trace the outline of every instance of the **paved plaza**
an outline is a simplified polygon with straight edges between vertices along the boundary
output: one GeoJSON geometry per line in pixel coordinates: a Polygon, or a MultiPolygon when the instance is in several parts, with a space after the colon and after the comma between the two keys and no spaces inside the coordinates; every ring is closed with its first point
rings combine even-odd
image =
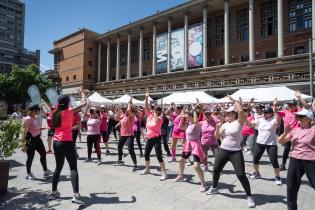
{"type": "MultiPolygon", "coordinates": [[[[86,136],[82,136],[82,143],[78,139],[79,155],[78,166],[80,181],[80,191],[82,198],[87,204],[83,207],[71,203],[72,189],[69,177],[69,168],[66,161],[60,179],[58,189],[61,193],[61,199],[53,201],[48,201],[47,196],[51,187],[52,178],[42,179],[42,171],[37,152],[33,164],[32,171],[38,179],[33,181],[25,180],[26,172],[25,163],[27,155],[19,151],[10,159],[10,169],[9,192],[5,195],[0,196],[0,209],[7,210],[40,209],[117,209],[121,210],[126,209],[148,210],[153,209],[169,210],[176,209],[184,210],[215,209],[247,209],[246,196],[240,184],[233,171],[232,165],[228,163],[220,179],[219,188],[220,195],[207,195],[199,192],[199,180],[192,166],[187,166],[185,171],[187,182],[172,183],[178,172],[178,163],[166,163],[169,179],[163,182],[159,180],[158,164],[153,149],[151,160],[151,175],[139,175],[144,166],[144,158],[140,158],[138,148],[135,143],[138,163],[141,170],[132,173],[132,163],[129,155],[125,157],[125,166],[112,166],[117,159],[117,141],[110,139],[111,155],[104,155],[105,149],[102,150],[102,165],[98,166],[93,162],[85,163],[83,162],[87,155],[86,144],[86,136]]],[[[256,209],[281,210],[286,208],[286,172],[282,173],[284,183],[281,187],[275,185],[273,179],[273,170],[266,153],[261,160],[261,170],[262,179],[250,181],[252,192],[257,204],[256,209]]],[[[300,190],[298,203],[299,209],[310,210],[315,208],[315,193],[304,177],[300,190]]],[[[55,166],[54,155],[47,155],[48,168],[53,171],[55,166]]],[[[246,172],[251,174],[251,156],[244,154],[246,163],[246,172]]],[[[206,171],[207,188],[211,186],[212,173],[206,171]]],[[[282,146],[279,146],[279,154],[282,154],[282,146]]],[[[46,131],[41,136],[46,140],[46,131]]],[[[181,151],[181,146],[179,146],[178,157],[181,151]]],[[[127,154],[127,148],[125,147],[124,153],[127,154]]],[[[91,157],[96,158],[95,152],[91,157]]],[[[209,160],[214,161],[212,155],[209,160]]]]}

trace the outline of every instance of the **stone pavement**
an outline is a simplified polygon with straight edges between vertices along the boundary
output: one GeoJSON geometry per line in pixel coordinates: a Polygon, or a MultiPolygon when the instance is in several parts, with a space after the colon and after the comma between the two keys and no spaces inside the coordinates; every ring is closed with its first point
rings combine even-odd
{"type": "MultiPolygon", "coordinates": [[[[117,209],[121,210],[125,209],[150,210],[161,209],[165,210],[182,209],[180,210],[219,209],[247,209],[246,197],[244,191],[235,175],[231,163],[227,164],[223,174],[220,179],[219,188],[220,195],[206,195],[199,192],[199,179],[192,166],[187,166],[185,172],[188,182],[175,183],[171,180],[178,174],[178,163],[166,163],[169,179],[163,182],[159,180],[158,164],[153,149],[151,160],[151,175],[139,176],[144,164],[144,158],[136,157],[141,170],[132,173],[132,163],[129,155],[124,158],[126,165],[117,167],[112,165],[117,159],[117,141],[110,139],[111,155],[102,155],[103,165],[97,166],[95,162],[85,163],[83,161],[87,155],[86,146],[86,136],[82,136],[82,142],[78,141],[80,158],[78,164],[81,195],[86,204],[83,208],[71,203],[72,189],[69,177],[69,168],[66,161],[60,179],[58,189],[61,193],[61,199],[53,201],[48,201],[47,196],[51,187],[51,178],[46,179],[42,178],[42,171],[39,160],[39,156],[36,152],[32,168],[33,174],[39,178],[33,181],[25,180],[26,172],[25,163],[26,155],[19,151],[10,159],[10,170],[9,191],[6,195],[0,196],[0,209],[7,210],[40,209],[117,209]]],[[[261,170],[262,179],[250,181],[252,192],[257,204],[256,209],[281,210],[286,208],[286,172],[282,173],[284,183],[281,187],[275,185],[273,179],[273,170],[266,153],[265,153],[261,162],[261,170]]],[[[299,209],[310,210],[315,208],[315,193],[304,176],[303,184],[300,189],[298,203],[299,209]]],[[[251,156],[244,154],[246,163],[246,173],[252,173],[251,156]]],[[[47,155],[48,167],[53,171],[55,166],[54,155],[47,155]]],[[[211,185],[212,173],[206,171],[207,188],[211,185]]],[[[46,145],[46,132],[42,136],[46,145]]],[[[136,153],[139,154],[138,146],[135,144],[136,153]]],[[[282,146],[279,146],[279,154],[282,154],[282,146]]],[[[215,161],[211,155],[210,161],[215,161]]],[[[96,158],[95,152],[91,157],[96,158]]]]}

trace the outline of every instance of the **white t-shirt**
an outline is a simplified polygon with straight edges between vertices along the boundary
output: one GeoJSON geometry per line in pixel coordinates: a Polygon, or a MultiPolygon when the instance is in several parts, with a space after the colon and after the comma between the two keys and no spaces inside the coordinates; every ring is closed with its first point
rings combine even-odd
{"type": "Polygon", "coordinates": [[[276,145],[277,143],[276,139],[277,139],[276,131],[277,127],[277,123],[275,118],[272,118],[267,120],[264,118],[260,118],[254,121],[257,126],[258,131],[257,142],[257,143],[267,145],[276,145]]]}
{"type": "Polygon", "coordinates": [[[220,129],[220,133],[222,134],[222,142],[220,147],[223,149],[229,150],[232,151],[237,151],[242,150],[241,146],[242,136],[242,128],[243,126],[238,122],[240,121],[236,120],[230,123],[228,122],[224,123],[220,129]]]}

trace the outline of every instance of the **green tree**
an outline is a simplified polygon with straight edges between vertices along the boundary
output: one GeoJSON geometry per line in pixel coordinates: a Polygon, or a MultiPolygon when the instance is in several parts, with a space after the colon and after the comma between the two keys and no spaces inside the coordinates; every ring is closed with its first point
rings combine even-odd
{"type": "Polygon", "coordinates": [[[29,99],[27,92],[29,86],[34,84],[38,86],[42,95],[48,88],[52,87],[52,80],[46,78],[44,74],[41,73],[37,65],[33,64],[23,68],[16,66],[12,66],[12,71],[8,74],[4,74],[0,75],[0,97],[5,100],[10,104],[16,104],[21,103],[25,104],[29,99]]]}

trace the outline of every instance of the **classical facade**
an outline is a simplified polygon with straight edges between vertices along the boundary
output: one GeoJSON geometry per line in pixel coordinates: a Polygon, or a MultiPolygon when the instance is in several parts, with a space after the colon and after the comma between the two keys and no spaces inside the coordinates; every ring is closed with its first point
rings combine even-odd
{"type": "Polygon", "coordinates": [[[309,84],[309,40],[313,41],[315,47],[315,22],[314,5],[311,0],[193,0],[105,33],[100,35],[84,29],[55,42],[54,48],[51,52],[55,55],[55,65],[61,76],[63,89],[69,94],[81,84],[88,85],[105,96],[115,96],[127,93],[133,95],[142,95],[147,87],[155,95],[162,95],[179,90],[201,89],[209,92],[216,96],[221,96],[232,90],[248,87],[270,85],[284,85],[307,92],[309,84]],[[58,46],[72,40],[78,34],[94,34],[95,36],[84,39],[82,48],[76,52],[81,54],[80,62],[71,61],[66,55],[72,45],[58,46]],[[61,67],[63,62],[67,62],[68,66],[61,67]],[[56,59],[63,54],[64,60],[56,59]]]}

